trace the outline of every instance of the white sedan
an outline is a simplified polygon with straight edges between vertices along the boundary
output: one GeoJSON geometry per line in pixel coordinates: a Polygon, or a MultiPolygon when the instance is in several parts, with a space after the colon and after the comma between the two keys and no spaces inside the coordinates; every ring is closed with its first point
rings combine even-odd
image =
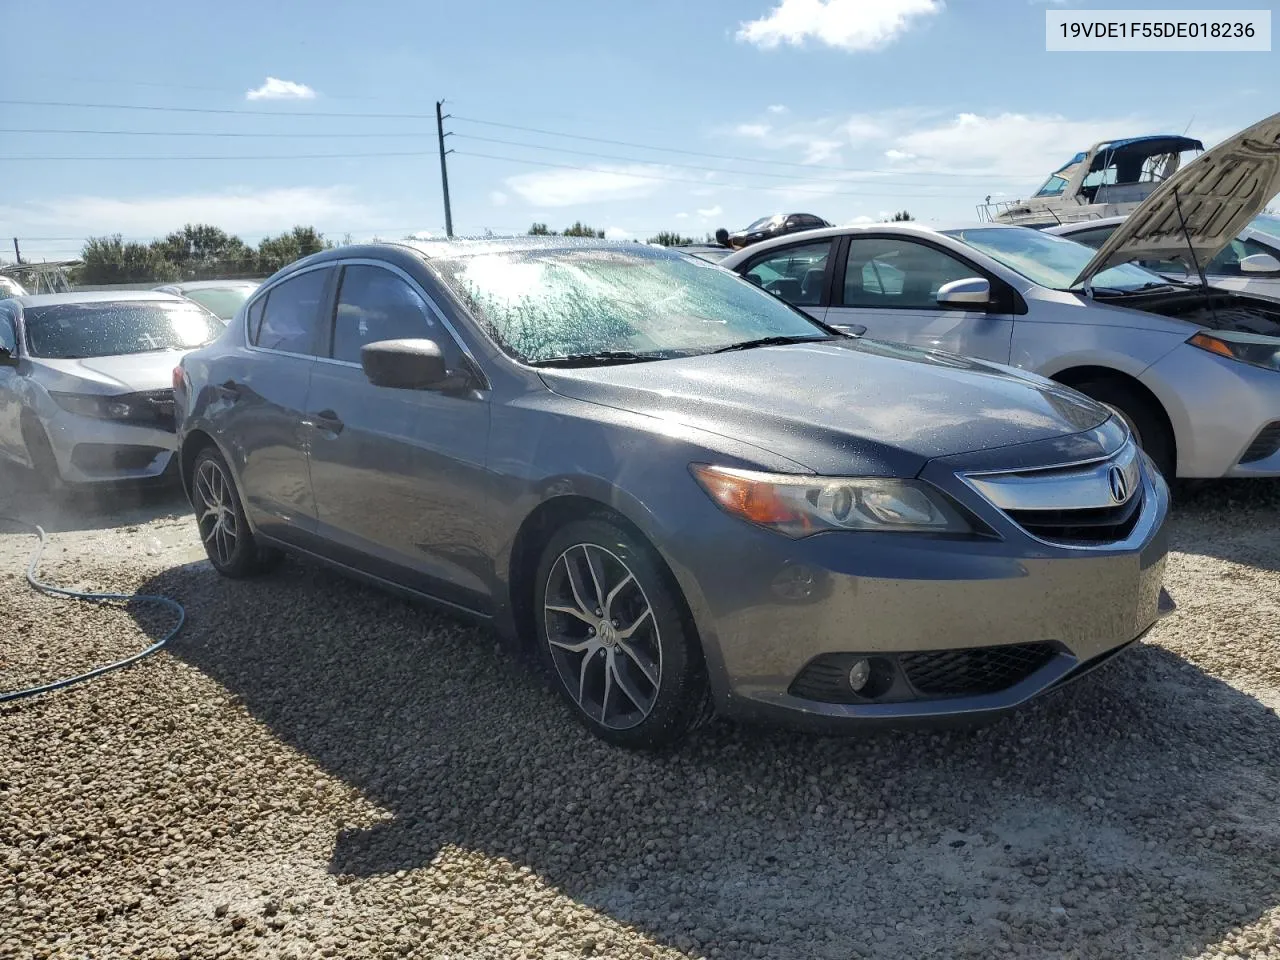
{"type": "Polygon", "coordinates": [[[1127,261],[1164,258],[1191,245],[1201,262],[1210,262],[1280,189],[1280,117],[1277,113],[1200,156],[1163,183],[1098,250],[1031,228],[989,224],[937,228],[914,222],[816,230],[763,242],[732,254],[720,263],[821,320],[850,332],[995,361],[1065,383],[1117,410],[1167,477],[1280,476],[1280,302],[1171,280],[1127,261]],[[1238,188],[1225,199],[1216,188],[1229,177],[1238,188]],[[1169,230],[1177,207],[1178,231],[1169,230]]]}

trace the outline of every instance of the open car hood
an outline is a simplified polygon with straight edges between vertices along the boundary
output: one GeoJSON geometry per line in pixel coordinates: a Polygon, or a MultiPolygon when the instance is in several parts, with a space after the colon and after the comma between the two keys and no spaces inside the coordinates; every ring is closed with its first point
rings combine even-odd
{"type": "Polygon", "coordinates": [[[1181,257],[1186,260],[1191,249],[1201,267],[1216,257],[1280,190],[1280,112],[1243,130],[1192,160],[1156,188],[1114,231],[1072,283],[1072,287],[1087,282],[1103,270],[1137,259],[1166,260],[1181,257]]]}

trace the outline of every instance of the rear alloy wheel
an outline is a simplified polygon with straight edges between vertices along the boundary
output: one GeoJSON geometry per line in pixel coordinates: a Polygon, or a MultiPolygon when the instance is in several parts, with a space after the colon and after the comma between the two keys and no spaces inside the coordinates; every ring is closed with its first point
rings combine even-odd
{"type": "Polygon", "coordinates": [[[258,546],[246,520],[241,502],[227,465],[216,449],[207,446],[197,456],[193,465],[191,496],[200,535],[210,562],[218,572],[233,578],[249,577],[261,572],[274,556],[274,552],[258,546]]]}
{"type": "Polygon", "coordinates": [[[695,635],[673,583],[650,546],[606,520],[591,519],[568,524],[546,547],[537,573],[540,647],[557,685],[584,724],[604,740],[624,746],[660,747],[677,741],[709,714],[705,671],[695,635]]]}

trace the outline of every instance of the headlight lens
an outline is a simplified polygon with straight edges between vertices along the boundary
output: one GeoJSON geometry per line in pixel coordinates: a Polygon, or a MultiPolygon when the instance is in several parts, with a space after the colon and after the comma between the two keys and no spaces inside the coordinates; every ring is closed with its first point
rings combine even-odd
{"type": "Polygon", "coordinates": [[[63,409],[78,415],[102,419],[128,419],[134,415],[134,408],[127,400],[117,397],[50,392],[50,397],[63,409]]]}
{"type": "Polygon", "coordinates": [[[934,533],[972,533],[972,527],[940,492],[918,481],[880,478],[838,478],[767,473],[695,463],[690,467],[698,482],[721,508],[734,516],[797,538],[829,530],[934,533]]]}
{"type": "Polygon", "coordinates": [[[1186,342],[1192,345],[1212,353],[1256,366],[1274,370],[1280,370],[1280,342],[1277,338],[1256,334],[1216,331],[1199,331],[1186,342]]]}

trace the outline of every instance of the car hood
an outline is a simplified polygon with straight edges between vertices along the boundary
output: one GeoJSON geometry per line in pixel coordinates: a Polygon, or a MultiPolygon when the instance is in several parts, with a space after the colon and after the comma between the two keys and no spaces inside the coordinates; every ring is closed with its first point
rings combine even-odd
{"type": "Polygon", "coordinates": [[[33,374],[48,390],[108,394],[140,392],[172,387],[172,370],[187,351],[164,350],[136,354],[75,359],[54,359],[32,358],[33,374]]]}
{"type": "Polygon", "coordinates": [[[1041,378],[1029,379],[1012,370],[948,354],[863,339],[844,339],[615,366],[540,371],[549,388],[560,395],[647,415],[749,443],[822,474],[914,476],[929,459],[1059,438],[1091,430],[1109,419],[1109,411],[1078,394],[1041,378]]]}
{"type": "Polygon", "coordinates": [[[1084,283],[1103,270],[1135,259],[1160,260],[1186,256],[1191,248],[1202,267],[1210,261],[1258,215],[1280,189],[1280,112],[1243,130],[1191,161],[1153,191],[1104,242],[1071,286],[1084,283]]]}

